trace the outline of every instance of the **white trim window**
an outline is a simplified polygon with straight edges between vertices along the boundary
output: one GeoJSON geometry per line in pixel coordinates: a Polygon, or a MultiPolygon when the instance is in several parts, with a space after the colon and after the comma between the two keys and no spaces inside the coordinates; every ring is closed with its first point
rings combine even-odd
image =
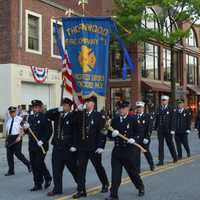
{"type": "Polygon", "coordinates": [[[26,46],[26,52],[34,53],[38,54],[42,54],[42,15],[39,14],[32,11],[26,10],[26,46]]]}
{"type": "MultiPolygon", "coordinates": [[[[61,59],[61,58],[58,47],[57,47],[55,35],[55,28],[56,20],[51,19],[51,57],[61,59]]],[[[58,31],[61,38],[62,44],[64,48],[64,34],[62,22],[58,21],[57,23],[58,25],[58,31]]]]}

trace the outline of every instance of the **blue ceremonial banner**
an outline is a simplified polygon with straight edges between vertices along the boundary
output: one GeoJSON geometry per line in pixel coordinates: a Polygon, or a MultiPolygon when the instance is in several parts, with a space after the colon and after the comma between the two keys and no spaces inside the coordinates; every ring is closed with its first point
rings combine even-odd
{"type": "Polygon", "coordinates": [[[81,91],[80,92],[85,96],[94,93],[105,97],[107,84],[108,66],[109,51],[110,33],[110,18],[98,17],[99,18],[87,17],[70,17],[68,18],[63,18],[63,26],[65,38],[65,47],[67,50],[70,62],[72,63],[72,73],[75,79],[77,86],[81,91]]]}
{"type": "MultiPolygon", "coordinates": [[[[129,55],[124,43],[119,35],[116,24],[112,21],[110,17],[64,17],[62,20],[65,39],[65,49],[68,55],[71,64],[72,74],[76,83],[77,88],[79,93],[80,93],[84,96],[89,96],[92,92],[98,95],[105,96],[107,87],[108,71],[109,67],[108,65],[109,53],[110,33],[113,32],[116,36],[118,42],[123,51],[124,63],[122,72],[123,76],[123,79],[126,79],[126,70],[128,65],[133,71],[134,65],[129,55]]],[[[63,58],[64,50],[58,32],[57,27],[55,28],[57,45],[59,49],[61,55],[63,58]]]]}

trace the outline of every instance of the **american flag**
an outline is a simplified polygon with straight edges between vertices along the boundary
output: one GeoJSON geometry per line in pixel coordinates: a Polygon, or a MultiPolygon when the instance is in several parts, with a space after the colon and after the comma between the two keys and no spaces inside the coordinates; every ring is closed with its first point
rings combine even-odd
{"type": "Polygon", "coordinates": [[[81,95],[77,93],[77,89],[76,84],[74,78],[72,74],[72,68],[71,70],[72,64],[70,62],[67,51],[65,49],[63,61],[62,76],[64,82],[64,86],[66,91],[72,100],[75,102],[76,106],[77,106],[83,103],[83,99],[81,95]]]}

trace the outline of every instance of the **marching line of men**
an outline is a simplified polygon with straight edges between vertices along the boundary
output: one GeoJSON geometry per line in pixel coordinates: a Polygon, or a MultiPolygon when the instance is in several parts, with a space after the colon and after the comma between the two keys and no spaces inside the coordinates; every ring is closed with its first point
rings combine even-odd
{"type": "MultiPolygon", "coordinates": [[[[156,112],[154,116],[144,111],[145,103],[141,101],[136,102],[136,112],[134,116],[129,115],[129,102],[125,101],[118,102],[119,110],[119,114],[111,120],[112,131],[105,131],[106,117],[102,113],[95,111],[95,104],[96,100],[93,96],[84,100],[85,104],[79,106],[75,111],[71,111],[73,103],[70,99],[64,98],[61,107],[53,109],[43,112],[43,103],[39,100],[32,100],[33,113],[25,121],[20,117],[16,116],[16,107],[9,107],[9,112],[11,117],[6,124],[7,136],[6,145],[9,170],[6,176],[14,174],[14,155],[24,163],[30,172],[32,171],[34,184],[30,191],[37,191],[42,189],[43,182],[46,190],[51,184],[52,178],[45,163],[45,158],[48,151],[48,144],[53,132],[52,143],[53,147],[52,156],[52,170],[54,186],[52,191],[48,192],[48,196],[58,195],[63,193],[63,173],[65,165],[72,175],[75,183],[77,184],[77,193],[72,197],[75,199],[87,196],[86,187],[86,172],[89,159],[94,167],[98,177],[102,185],[102,193],[108,192],[110,186],[110,195],[106,200],[118,200],[118,190],[121,182],[123,166],[125,168],[132,182],[138,190],[138,195],[141,196],[145,195],[144,185],[140,175],[140,171],[141,165],[140,160],[141,154],[140,149],[134,145],[137,143],[147,150],[144,154],[146,158],[151,170],[154,171],[155,167],[152,155],[150,151],[151,134],[153,129],[157,130],[159,145],[158,144],[159,160],[157,166],[164,165],[164,140],[165,140],[172,156],[174,163],[178,161],[178,159],[182,159],[182,144],[185,149],[189,158],[190,156],[190,150],[188,142],[188,134],[190,133],[191,119],[191,114],[188,110],[184,108],[184,99],[178,99],[176,110],[169,106],[169,96],[161,96],[161,106],[156,112]],[[111,156],[111,164],[112,172],[110,184],[102,162],[102,154],[104,151],[107,136],[115,141],[111,156]],[[24,133],[29,135],[29,151],[30,163],[21,152],[22,138],[24,133]],[[119,137],[120,134],[127,138],[127,141],[119,137]],[[175,139],[176,147],[173,138],[175,139]]],[[[200,112],[196,118],[195,128],[200,131],[200,112]]]]}

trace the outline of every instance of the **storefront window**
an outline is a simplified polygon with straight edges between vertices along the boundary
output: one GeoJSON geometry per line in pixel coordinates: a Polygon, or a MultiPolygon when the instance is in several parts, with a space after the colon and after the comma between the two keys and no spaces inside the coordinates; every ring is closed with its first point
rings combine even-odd
{"type": "MultiPolygon", "coordinates": [[[[123,61],[123,53],[119,50],[115,49],[117,50],[112,50],[110,54],[110,78],[113,79],[122,79],[122,75],[123,61]]],[[[131,72],[130,68],[128,66],[127,68],[127,78],[130,78],[131,72]]]]}
{"type": "Polygon", "coordinates": [[[150,79],[157,80],[159,79],[159,48],[158,46],[147,43],[144,43],[143,50],[144,48],[144,52],[142,60],[142,77],[150,79]]]}
{"type": "Polygon", "coordinates": [[[197,57],[192,56],[188,55],[186,55],[186,59],[187,71],[187,80],[188,84],[194,84],[194,86],[197,82],[196,79],[196,75],[198,71],[196,70],[198,70],[198,66],[197,57]]]}
{"type": "Polygon", "coordinates": [[[116,109],[116,103],[121,100],[126,100],[130,102],[131,102],[131,88],[111,88],[111,111],[114,116],[117,110],[116,109]]]}

